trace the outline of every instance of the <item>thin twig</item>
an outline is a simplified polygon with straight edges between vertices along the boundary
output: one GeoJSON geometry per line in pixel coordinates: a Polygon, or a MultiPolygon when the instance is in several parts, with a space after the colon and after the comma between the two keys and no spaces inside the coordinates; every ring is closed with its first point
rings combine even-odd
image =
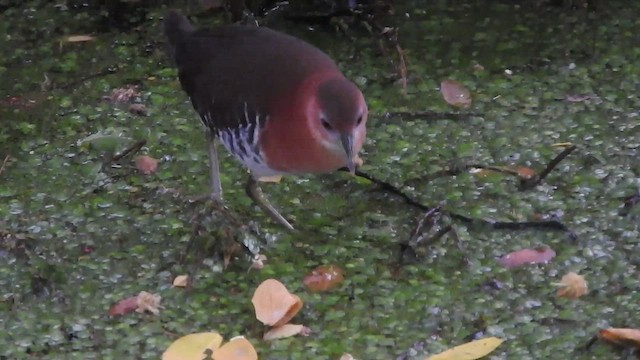
{"type": "Polygon", "coordinates": [[[79,79],[73,80],[69,82],[56,88],[63,90],[73,88],[82,83],[89,80],[96,78],[113,74],[115,74],[119,69],[118,65],[114,65],[106,68],[99,72],[88,75],[83,77],[79,79]]]}
{"type": "Polygon", "coordinates": [[[551,161],[549,163],[547,166],[540,174],[536,185],[541,183],[558,164],[572,152],[576,149],[576,145],[572,145],[559,154],[551,161]]]}
{"type": "Polygon", "coordinates": [[[137,153],[144,146],[145,146],[147,141],[143,139],[136,142],[126,149],[121,153],[114,156],[111,160],[112,162],[116,162],[129,155],[137,153]]]}
{"type": "Polygon", "coordinates": [[[485,115],[483,113],[473,112],[459,113],[461,112],[437,112],[425,110],[426,111],[393,111],[384,113],[383,118],[401,118],[404,120],[414,120],[414,119],[431,121],[448,119],[449,120],[458,121],[462,121],[467,120],[472,117],[482,117],[485,115]]]}
{"type": "MultiPolygon", "coordinates": [[[[470,225],[484,225],[497,230],[508,229],[512,230],[537,229],[541,229],[556,230],[566,232],[573,241],[577,239],[576,234],[561,222],[555,220],[539,221],[511,222],[507,222],[475,218],[449,211],[446,211],[447,214],[454,219],[470,225]]],[[[360,170],[356,170],[356,175],[366,179],[381,187],[384,190],[391,193],[404,200],[406,203],[423,211],[429,211],[431,208],[423,204],[414,199],[392,184],[374,177],[360,170]]]]}
{"type": "Polygon", "coordinates": [[[0,167],[0,176],[3,173],[5,169],[9,159],[10,159],[10,155],[6,155],[2,164],[0,167]]]}

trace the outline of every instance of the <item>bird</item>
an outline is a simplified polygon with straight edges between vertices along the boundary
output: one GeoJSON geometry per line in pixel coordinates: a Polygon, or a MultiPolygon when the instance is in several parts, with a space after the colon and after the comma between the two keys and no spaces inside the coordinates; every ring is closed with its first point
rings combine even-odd
{"type": "Polygon", "coordinates": [[[358,87],[344,76],[334,61],[324,52],[299,38],[264,27],[241,25],[224,25],[209,29],[196,29],[184,15],[172,9],[164,18],[164,33],[168,41],[168,52],[176,66],[181,87],[189,98],[204,127],[207,141],[211,182],[211,198],[223,202],[217,143],[222,143],[226,150],[250,172],[245,191],[252,200],[276,222],[291,230],[293,226],[266,199],[258,183],[262,181],[279,181],[282,176],[293,175],[329,173],[345,167],[353,174],[361,161],[358,155],[365,141],[368,109],[364,96],[358,87]]]}

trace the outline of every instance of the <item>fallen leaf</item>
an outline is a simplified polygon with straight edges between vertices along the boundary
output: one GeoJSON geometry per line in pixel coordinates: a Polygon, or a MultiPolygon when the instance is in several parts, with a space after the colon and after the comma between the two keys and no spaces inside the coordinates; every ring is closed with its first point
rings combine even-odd
{"type": "Polygon", "coordinates": [[[77,42],[84,42],[91,41],[95,39],[93,36],[87,35],[72,35],[67,37],[66,37],[65,41],[68,42],[72,43],[77,42]]]}
{"type": "Polygon", "coordinates": [[[124,315],[135,311],[138,307],[137,300],[137,295],[132,297],[126,298],[117,302],[116,304],[112,305],[108,312],[110,316],[115,316],[124,315]]]}
{"type": "Polygon", "coordinates": [[[266,256],[262,254],[256,254],[252,260],[252,265],[249,267],[248,272],[252,269],[260,270],[264,268],[265,265],[264,262],[267,261],[267,256],[266,256]]]}
{"type": "Polygon", "coordinates": [[[560,143],[555,143],[550,146],[553,147],[560,147],[565,148],[573,146],[573,143],[569,142],[558,142],[560,143]]]}
{"type": "Polygon", "coordinates": [[[136,311],[141,313],[147,311],[152,313],[156,315],[159,313],[160,306],[161,296],[156,294],[152,294],[141,290],[137,297],[137,307],[136,311]]]}
{"type": "Polygon", "coordinates": [[[172,284],[173,287],[187,287],[187,286],[189,282],[189,276],[187,275],[179,275],[178,277],[177,275],[172,284]]]}
{"type": "Polygon", "coordinates": [[[282,283],[274,279],[267,279],[258,286],[254,293],[252,300],[256,314],[256,318],[264,324],[270,326],[279,326],[287,323],[302,308],[303,302],[298,296],[290,293],[282,283]]]}
{"type": "Polygon", "coordinates": [[[494,337],[491,337],[477,340],[461,345],[455,347],[433,356],[424,359],[426,360],[472,360],[482,358],[496,349],[504,340],[494,337]]]}
{"type": "Polygon", "coordinates": [[[114,103],[125,103],[130,101],[135,97],[139,97],[140,95],[137,85],[126,85],[125,87],[113,89],[110,95],[106,97],[109,100],[114,103]]]}
{"type": "Polygon", "coordinates": [[[441,82],[440,90],[443,97],[445,101],[449,104],[453,106],[466,108],[471,105],[472,101],[471,95],[468,89],[463,85],[453,80],[447,79],[441,82]]]}
{"type": "Polygon", "coordinates": [[[333,265],[322,265],[313,270],[304,277],[303,282],[307,289],[314,292],[324,292],[339,286],[344,280],[343,270],[337,266],[333,265]]]}
{"type": "Polygon", "coordinates": [[[532,169],[527,167],[521,166],[516,166],[512,168],[515,170],[519,178],[523,180],[528,180],[533,178],[537,175],[535,170],[532,169]]]}
{"type": "Polygon", "coordinates": [[[135,158],[135,166],[142,174],[147,175],[154,174],[157,170],[158,164],[158,160],[146,155],[142,155],[135,158]]]}
{"type": "Polygon", "coordinates": [[[562,297],[574,299],[578,298],[588,293],[588,285],[584,277],[574,272],[569,272],[563,276],[559,284],[562,287],[558,289],[556,294],[558,297],[562,297]]]}
{"type": "Polygon", "coordinates": [[[215,332],[208,332],[204,333],[196,333],[187,335],[180,338],[173,342],[162,355],[162,360],[201,360],[206,357],[207,352],[212,352],[218,349],[222,343],[223,339],[222,336],[215,332]]]}
{"type": "Polygon", "coordinates": [[[136,103],[134,104],[130,104],[128,108],[128,111],[133,114],[141,116],[147,116],[148,112],[145,105],[140,103],[136,103]]]}
{"type": "Polygon", "coordinates": [[[640,348],[640,330],[631,328],[606,328],[608,329],[603,329],[598,332],[598,337],[604,340],[618,345],[629,346],[640,348]]]}
{"type": "Polygon", "coordinates": [[[533,249],[524,249],[512,252],[500,258],[498,261],[502,266],[509,268],[513,268],[529,264],[545,263],[552,259],[556,254],[554,250],[548,247],[541,247],[533,249]]]}
{"type": "Polygon", "coordinates": [[[270,330],[263,335],[263,340],[268,341],[283,338],[291,337],[297,335],[307,336],[312,332],[309,328],[302,325],[290,324],[286,324],[281,326],[275,327],[270,330]]]}
{"type": "Polygon", "coordinates": [[[239,337],[233,338],[227,343],[213,352],[212,357],[213,360],[257,360],[258,358],[256,351],[249,341],[240,335],[239,337]]]}

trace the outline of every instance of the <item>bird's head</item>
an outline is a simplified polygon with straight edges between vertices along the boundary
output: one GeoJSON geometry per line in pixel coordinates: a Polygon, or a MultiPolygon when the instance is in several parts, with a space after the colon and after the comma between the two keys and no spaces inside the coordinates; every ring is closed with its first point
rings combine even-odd
{"type": "Polygon", "coordinates": [[[355,172],[355,159],[363,144],[366,134],[366,126],[368,109],[361,91],[351,82],[343,77],[336,77],[320,83],[317,88],[314,104],[310,109],[308,116],[313,131],[325,147],[339,156],[344,157],[346,167],[353,173],[355,172]]]}

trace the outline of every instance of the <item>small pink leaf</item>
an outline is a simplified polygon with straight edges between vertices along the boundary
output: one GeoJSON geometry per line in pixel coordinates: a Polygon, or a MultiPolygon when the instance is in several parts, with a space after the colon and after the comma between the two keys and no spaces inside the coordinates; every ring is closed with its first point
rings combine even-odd
{"type": "Polygon", "coordinates": [[[139,156],[135,158],[135,163],[136,167],[141,173],[145,175],[149,175],[155,173],[157,169],[158,164],[158,160],[148,156],[144,155],[143,156],[139,156]]]}
{"type": "Polygon", "coordinates": [[[471,105],[472,101],[471,95],[469,90],[463,85],[453,80],[446,79],[441,82],[440,90],[442,94],[445,101],[449,104],[453,106],[460,107],[467,107],[471,105]]]}
{"type": "Polygon", "coordinates": [[[548,247],[539,247],[541,248],[529,249],[524,249],[512,252],[500,258],[498,261],[501,265],[507,268],[514,268],[529,264],[545,263],[552,259],[556,254],[554,250],[548,247]]]}

